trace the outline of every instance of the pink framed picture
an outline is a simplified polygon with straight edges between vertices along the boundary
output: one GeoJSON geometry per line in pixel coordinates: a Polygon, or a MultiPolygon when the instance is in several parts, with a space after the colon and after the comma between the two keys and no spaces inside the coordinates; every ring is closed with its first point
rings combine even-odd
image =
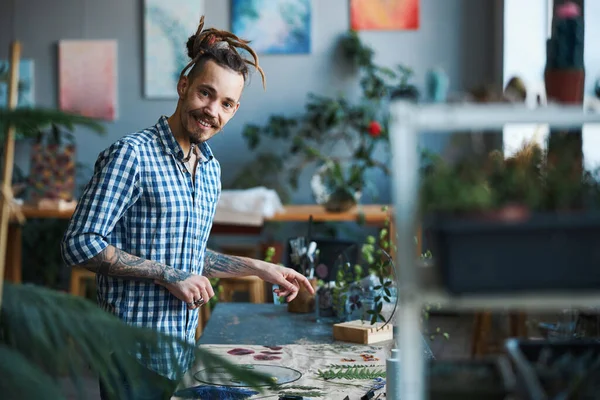
{"type": "Polygon", "coordinates": [[[112,121],[117,118],[117,43],[113,40],[64,40],[59,42],[58,54],[59,70],[59,106],[61,110],[103,120],[112,121]]]}

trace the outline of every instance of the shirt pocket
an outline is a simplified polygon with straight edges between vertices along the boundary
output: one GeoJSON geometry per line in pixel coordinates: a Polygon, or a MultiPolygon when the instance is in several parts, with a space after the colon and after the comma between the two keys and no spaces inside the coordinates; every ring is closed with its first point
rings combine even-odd
{"type": "Polygon", "coordinates": [[[200,170],[200,173],[197,178],[199,183],[198,190],[198,198],[200,199],[204,206],[215,206],[219,199],[221,191],[221,185],[220,174],[214,169],[210,167],[210,162],[200,170]]]}

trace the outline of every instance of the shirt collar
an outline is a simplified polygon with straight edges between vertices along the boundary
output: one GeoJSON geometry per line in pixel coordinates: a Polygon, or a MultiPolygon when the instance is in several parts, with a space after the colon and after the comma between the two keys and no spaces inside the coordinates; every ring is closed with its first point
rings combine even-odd
{"type": "MultiPolygon", "coordinates": [[[[176,158],[180,160],[184,158],[183,150],[175,138],[168,123],[168,118],[163,115],[155,126],[159,137],[165,149],[168,153],[173,154],[176,158]]],[[[214,157],[213,153],[210,147],[206,142],[202,142],[198,147],[201,151],[203,162],[211,161],[214,157]]]]}

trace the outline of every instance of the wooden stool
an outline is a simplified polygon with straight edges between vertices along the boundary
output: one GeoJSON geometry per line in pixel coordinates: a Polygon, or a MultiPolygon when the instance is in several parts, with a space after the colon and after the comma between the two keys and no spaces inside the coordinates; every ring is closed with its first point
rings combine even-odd
{"type": "Polygon", "coordinates": [[[91,280],[95,280],[96,274],[83,268],[79,267],[71,267],[70,286],[70,294],[85,297],[86,293],[87,286],[86,282],[88,282],[91,280]]]}
{"type": "MultiPolygon", "coordinates": [[[[473,334],[471,345],[471,357],[483,356],[492,353],[502,351],[500,346],[491,346],[489,342],[489,335],[492,329],[492,312],[477,312],[475,315],[473,334]]],[[[509,331],[508,333],[509,337],[523,338],[527,338],[526,314],[521,312],[512,312],[508,314],[509,331]]]]}
{"type": "Polygon", "coordinates": [[[220,301],[229,302],[233,301],[233,294],[236,292],[243,292],[248,293],[250,303],[265,303],[265,296],[264,281],[255,276],[245,276],[247,277],[223,278],[219,278],[219,284],[222,289],[219,298],[220,301]]]}
{"type": "Polygon", "coordinates": [[[196,330],[195,336],[195,340],[198,341],[201,336],[204,329],[210,317],[211,313],[210,307],[207,303],[201,307],[200,308],[198,312],[198,324],[196,330]]]}

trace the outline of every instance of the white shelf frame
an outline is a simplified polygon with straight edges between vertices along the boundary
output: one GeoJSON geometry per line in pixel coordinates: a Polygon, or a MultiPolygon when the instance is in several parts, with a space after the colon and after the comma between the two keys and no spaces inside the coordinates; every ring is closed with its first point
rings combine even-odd
{"type": "Polygon", "coordinates": [[[399,398],[390,400],[420,400],[426,398],[425,383],[425,366],[420,329],[421,309],[425,303],[439,303],[457,308],[477,309],[506,307],[527,309],[534,308],[544,309],[596,304],[600,306],[600,292],[595,295],[585,294],[553,293],[543,294],[525,293],[512,297],[487,296],[452,298],[441,291],[421,287],[414,254],[414,233],[417,227],[419,170],[418,137],[420,132],[451,134],[459,130],[500,130],[507,124],[547,124],[552,129],[580,128],[584,124],[600,123],[600,114],[584,111],[581,106],[555,106],[531,110],[521,105],[499,104],[418,105],[395,99],[390,106],[390,135],[393,171],[393,195],[394,213],[397,236],[396,276],[401,276],[398,316],[396,320],[397,328],[396,346],[400,352],[401,377],[401,393],[399,398]]]}

